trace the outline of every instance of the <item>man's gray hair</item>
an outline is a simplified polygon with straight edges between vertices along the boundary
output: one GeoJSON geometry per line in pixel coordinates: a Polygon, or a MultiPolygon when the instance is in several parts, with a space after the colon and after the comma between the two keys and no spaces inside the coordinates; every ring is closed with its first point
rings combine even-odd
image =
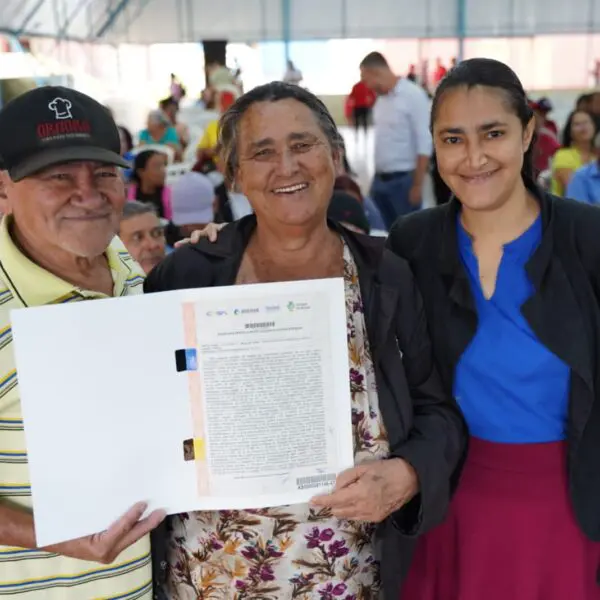
{"type": "Polygon", "coordinates": [[[123,211],[122,219],[120,220],[125,220],[134,217],[146,214],[152,214],[158,216],[156,209],[150,204],[145,203],[138,201],[128,201],[125,205],[123,211]]]}
{"type": "Polygon", "coordinates": [[[282,82],[272,82],[253,89],[241,96],[222,116],[219,123],[219,140],[218,149],[222,162],[225,166],[225,178],[228,185],[233,184],[239,163],[238,146],[238,130],[240,120],[250,107],[256,103],[263,102],[274,102],[288,99],[292,99],[302,103],[312,111],[321,129],[327,138],[332,150],[339,152],[344,152],[344,141],[333,118],[324,103],[316,96],[307,90],[299,86],[282,82]]]}

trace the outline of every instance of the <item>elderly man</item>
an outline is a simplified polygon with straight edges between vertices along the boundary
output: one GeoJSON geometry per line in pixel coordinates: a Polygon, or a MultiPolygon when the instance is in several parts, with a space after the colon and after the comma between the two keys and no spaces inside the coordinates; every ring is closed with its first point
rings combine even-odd
{"type": "Polygon", "coordinates": [[[166,250],[165,229],[153,206],[137,201],[130,201],[125,206],[119,229],[119,236],[128,251],[133,258],[141,267],[144,273],[148,273],[165,258],[166,250]]]}
{"type": "MultiPolygon", "coordinates": [[[[37,548],[32,514],[26,445],[11,338],[10,313],[12,309],[141,293],[142,273],[115,236],[126,196],[119,166],[127,166],[119,155],[119,133],[113,120],[104,107],[83,94],[61,87],[42,87],[26,93],[6,105],[0,113],[0,156],[4,170],[0,174],[0,210],[5,215],[0,224],[0,593],[24,600],[152,599],[152,590],[149,534],[165,517],[159,512],[142,519],[146,506],[141,502],[102,533],[46,548],[37,548]]],[[[58,520],[68,520],[69,514],[55,514],[58,520]]],[[[110,373],[98,373],[99,377],[109,377],[110,373]]],[[[85,403],[85,389],[80,400],[85,403]]]]}

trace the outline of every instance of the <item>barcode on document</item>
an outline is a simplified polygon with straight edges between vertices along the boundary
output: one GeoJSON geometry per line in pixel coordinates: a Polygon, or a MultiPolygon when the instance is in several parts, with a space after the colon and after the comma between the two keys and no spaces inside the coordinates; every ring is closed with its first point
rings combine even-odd
{"type": "Polygon", "coordinates": [[[336,474],[319,474],[321,475],[310,476],[297,478],[296,483],[298,490],[325,487],[326,487],[335,483],[336,479],[336,474]]]}

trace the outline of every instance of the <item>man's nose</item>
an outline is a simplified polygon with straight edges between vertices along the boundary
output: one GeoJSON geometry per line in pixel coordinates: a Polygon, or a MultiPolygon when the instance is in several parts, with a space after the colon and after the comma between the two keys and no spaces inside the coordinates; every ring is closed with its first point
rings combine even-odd
{"type": "Polygon", "coordinates": [[[164,247],[164,240],[160,238],[154,237],[151,235],[145,235],[142,241],[143,248],[147,251],[154,252],[159,250],[164,247]]]}
{"type": "Polygon", "coordinates": [[[90,206],[103,205],[106,201],[106,197],[100,191],[96,177],[92,174],[81,174],[75,178],[74,185],[75,199],[78,203],[90,206]]]}

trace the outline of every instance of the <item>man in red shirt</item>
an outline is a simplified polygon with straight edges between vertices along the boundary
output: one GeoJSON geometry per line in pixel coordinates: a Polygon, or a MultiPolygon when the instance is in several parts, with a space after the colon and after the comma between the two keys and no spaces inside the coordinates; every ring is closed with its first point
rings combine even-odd
{"type": "Polygon", "coordinates": [[[535,177],[550,168],[550,161],[560,146],[556,132],[549,123],[556,127],[553,121],[549,121],[546,117],[548,110],[551,110],[551,104],[548,108],[549,100],[540,107],[540,102],[531,102],[530,105],[534,112],[536,119],[536,129],[537,139],[533,153],[535,177]]]}
{"type": "Polygon", "coordinates": [[[357,137],[361,126],[366,134],[368,129],[371,111],[376,99],[375,93],[362,81],[358,81],[353,87],[348,99],[348,105],[352,110],[352,120],[356,131],[357,137]]]}
{"type": "Polygon", "coordinates": [[[558,139],[558,127],[556,123],[548,117],[550,113],[553,109],[553,106],[550,100],[546,97],[542,97],[535,103],[534,110],[541,118],[546,129],[550,130],[558,139]]]}
{"type": "Polygon", "coordinates": [[[436,68],[434,74],[434,84],[436,87],[447,74],[447,69],[443,64],[441,58],[436,58],[436,68]]]}

